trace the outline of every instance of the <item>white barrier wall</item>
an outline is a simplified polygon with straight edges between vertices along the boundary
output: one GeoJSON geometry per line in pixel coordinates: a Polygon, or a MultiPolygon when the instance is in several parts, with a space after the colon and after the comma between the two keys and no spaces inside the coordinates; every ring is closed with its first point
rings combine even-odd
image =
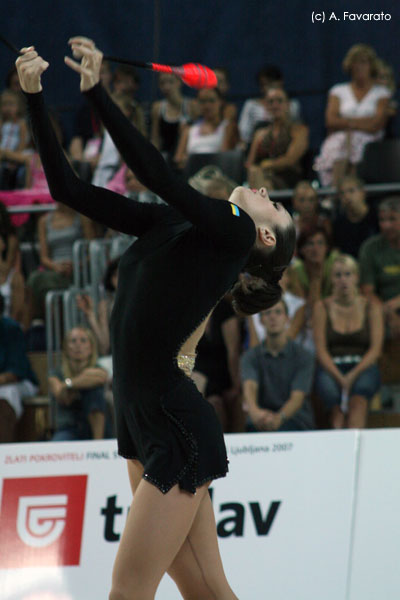
{"type": "MultiPolygon", "coordinates": [[[[327,432],[231,435],[225,436],[231,466],[228,477],[213,482],[211,489],[221,550],[228,578],[240,600],[322,600],[374,600],[381,597],[390,600],[399,597],[398,551],[400,484],[394,458],[400,445],[400,433],[394,429],[375,432],[327,432]]],[[[131,499],[125,461],[117,456],[115,441],[25,444],[0,446],[0,474],[2,482],[0,504],[0,599],[5,600],[107,600],[113,562],[131,499]]],[[[161,583],[157,600],[174,600],[180,596],[167,576],[161,583]]]]}

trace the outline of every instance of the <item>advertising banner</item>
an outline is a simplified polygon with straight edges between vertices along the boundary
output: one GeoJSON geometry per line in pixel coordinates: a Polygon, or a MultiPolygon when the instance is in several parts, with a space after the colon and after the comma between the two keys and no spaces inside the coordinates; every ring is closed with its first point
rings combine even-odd
{"type": "MultiPolygon", "coordinates": [[[[210,489],[216,518],[219,541],[226,573],[233,589],[241,600],[264,598],[271,600],[344,600],[347,586],[357,455],[358,432],[338,432],[226,435],[226,441],[230,463],[230,472],[227,477],[213,482],[210,489]]],[[[107,600],[110,587],[112,567],[132,497],[129,485],[125,460],[117,456],[115,440],[96,442],[70,442],[27,444],[0,446],[0,596],[2,600],[107,600]]],[[[156,596],[160,600],[174,600],[180,596],[174,584],[166,575],[156,596]]]]}
{"type": "Polygon", "coordinates": [[[378,429],[363,432],[361,438],[360,458],[357,488],[358,492],[355,510],[353,550],[351,558],[351,568],[349,600],[375,600],[380,597],[389,600],[398,600],[400,596],[400,485],[400,429],[378,429]]]}

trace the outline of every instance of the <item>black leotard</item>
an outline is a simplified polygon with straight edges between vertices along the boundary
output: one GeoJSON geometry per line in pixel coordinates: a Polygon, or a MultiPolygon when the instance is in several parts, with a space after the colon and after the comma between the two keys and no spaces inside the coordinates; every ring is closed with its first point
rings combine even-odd
{"type": "Polygon", "coordinates": [[[119,453],[126,458],[137,458],[144,464],[144,477],[165,493],[176,483],[184,490],[195,493],[196,487],[207,481],[227,474],[227,461],[222,432],[214,410],[203,398],[192,381],[178,366],[176,358],[182,346],[236,280],[255,241],[255,224],[245,212],[229,202],[212,199],[202,195],[174,176],[157,150],[126,119],[101,86],[97,85],[87,94],[128,165],[146,186],[165,200],[170,206],[141,204],[107,190],[87,184],[75,176],[58,143],[49,121],[41,93],[27,95],[29,112],[34,136],[43,164],[53,198],[66,204],[89,217],[113,229],[138,236],[138,240],[129,247],[120,260],[118,289],[111,319],[111,338],[114,369],[113,385],[119,453]]]}

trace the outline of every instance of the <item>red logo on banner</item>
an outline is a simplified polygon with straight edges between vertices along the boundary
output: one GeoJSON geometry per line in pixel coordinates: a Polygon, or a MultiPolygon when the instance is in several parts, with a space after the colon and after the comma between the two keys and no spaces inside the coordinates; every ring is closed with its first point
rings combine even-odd
{"type": "Polygon", "coordinates": [[[87,479],[86,475],[71,476],[4,479],[3,484],[0,523],[0,569],[9,568],[44,566],[79,565],[87,479]]]}

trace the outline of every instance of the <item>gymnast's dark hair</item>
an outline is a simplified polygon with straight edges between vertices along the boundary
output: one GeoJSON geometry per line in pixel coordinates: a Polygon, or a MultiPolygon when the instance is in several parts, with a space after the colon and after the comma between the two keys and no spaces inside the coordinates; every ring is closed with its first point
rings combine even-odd
{"type": "Polygon", "coordinates": [[[254,246],[250,253],[248,261],[244,268],[245,274],[235,285],[232,290],[232,304],[236,313],[242,316],[254,314],[269,308],[277,303],[282,298],[282,289],[279,283],[284,271],[289,264],[294,252],[296,243],[296,230],[292,222],[285,228],[275,227],[274,232],[276,240],[275,246],[271,249],[254,246]]]}

